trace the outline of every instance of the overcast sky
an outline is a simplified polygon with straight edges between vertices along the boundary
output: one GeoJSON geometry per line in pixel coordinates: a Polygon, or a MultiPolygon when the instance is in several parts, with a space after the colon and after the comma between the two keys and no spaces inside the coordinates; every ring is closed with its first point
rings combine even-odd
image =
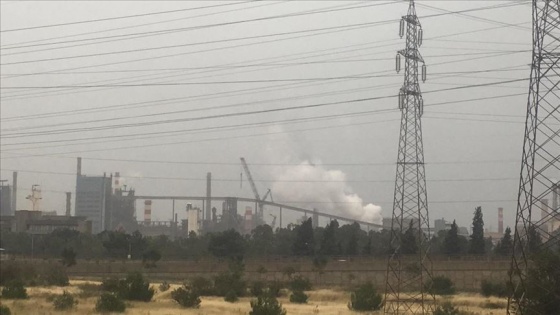
{"type": "MultiPolygon", "coordinates": [[[[398,34],[400,17],[407,13],[408,1],[1,1],[1,178],[11,180],[12,171],[19,170],[18,209],[31,208],[26,198],[33,184],[40,184],[44,195],[40,209],[64,213],[66,191],[75,191],[76,156],[83,157],[83,174],[99,175],[119,172],[138,195],[204,195],[206,172],[213,172],[213,195],[253,197],[246,181],[240,188],[240,156],[247,159],[261,195],[270,187],[275,201],[346,215],[347,202],[380,205],[383,217],[391,216],[400,118],[396,96],[404,75],[395,73],[395,55],[405,44],[398,34]],[[315,164],[315,171],[304,174],[297,169],[303,165],[315,164]],[[332,195],[342,191],[353,198],[332,200],[332,195]]],[[[531,9],[529,1],[417,1],[417,12],[425,32],[421,52],[428,68],[428,80],[421,85],[424,101],[423,131],[430,220],[444,218],[469,227],[475,206],[482,206],[487,229],[497,230],[497,207],[504,207],[506,225],[513,226],[518,186],[531,47],[531,9]]],[[[152,219],[167,220],[171,217],[170,203],[154,201],[152,219]]]]}

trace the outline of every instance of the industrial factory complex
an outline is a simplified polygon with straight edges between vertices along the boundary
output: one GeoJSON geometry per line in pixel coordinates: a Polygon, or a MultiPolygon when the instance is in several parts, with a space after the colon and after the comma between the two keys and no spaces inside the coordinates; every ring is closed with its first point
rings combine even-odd
{"type": "MultiPolygon", "coordinates": [[[[241,160],[245,173],[256,198],[224,197],[212,196],[212,175],[208,172],[206,180],[206,196],[149,196],[137,195],[134,189],[122,184],[119,172],[95,176],[83,175],[82,170],[82,158],[77,158],[76,188],[73,200],[71,191],[66,193],[66,207],[64,215],[57,215],[57,211],[40,211],[37,205],[41,197],[41,190],[35,184],[27,197],[33,209],[23,209],[17,205],[17,172],[13,173],[12,185],[7,184],[7,180],[2,180],[0,206],[0,229],[6,231],[46,234],[56,229],[70,229],[86,233],[96,234],[107,230],[129,232],[138,231],[144,235],[150,236],[165,235],[173,238],[187,236],[190,232],[196,234],[234,229],[242,233],[248,234],[257,226],[265,223],[263,210],[265,206],[269,209],[273,227],[286,227],[282,219],[284,211],[294,211],[301,214],[302,220],[311,216],[314,227],[318,225],[322,217],[326,222],[335,219],[345,222],[358,222],[365,229],[390,229],[393,223],[391,218],[385,218],[378,224],[320,212],[316,209],[307,209],[276,203],[272,199],[272,195],[270,190],[261,198],[254,183],[247,164],[243,158],[241,160]],[[152,204],[154,200],[173,200],[172,220],[160,221],[152,220],[152,204]],[[188,201],[185,209],[175,209],[175,201],[188,201]],[[178,219],[178,211],[186,211],[186,219],[178,219]],[[137,203],[143,206],[140,212],[144,217],[137,217],[137,203]],[[252,205],[240,210],[239,203],[252,205]],[[72,202],[75,210],[72,214],[72,202]]],[[[497,241],[504,234],[503,215],[503,208],[498,208],[498,231],[485,233],[497,241]]],[[[451,223],[442,218],[435,220],[431,228],[432,233],[450,229],[451,223]]],[[[540,228],[552,231],[560,228],[560,217],[540,228]]],[[[552,209],[557,209],[559,190],[557,187],[550,205],[552,209]]],[[[467,236],[469,232],[467,227],[459,227],[459,234],[467,236]]],[[[548,200],[542,200],[542,209],[550,208],[548,200]]],[[[412,219],[414,225],[418,227],[418,222],[412,219]]],[[[542,216],[547,216],[546,210],[543,210],[542,216]]]]}

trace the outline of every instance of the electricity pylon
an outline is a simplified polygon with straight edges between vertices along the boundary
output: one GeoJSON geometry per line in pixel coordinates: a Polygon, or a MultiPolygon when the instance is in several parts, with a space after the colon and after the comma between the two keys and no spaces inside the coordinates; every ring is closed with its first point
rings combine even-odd
{"type": "Polygon", "coordinates": [[[407,15],[402,17],[400,27],[400,37],[406,36],[406,48],[398,52],[396,62],[397,73],[399,72],[401,56],[405,58],[404,77],[404,83],[399,92],[399,107],[401,111],[401,124],[391,229],[391,244],[393,252],[388,261],[385,297],[385,313],[394,314],[432,314],[434,306],[435,298],[424,285],[432,282],[432,262],[429,256],[429,242],[430,236],[421,121],[421,117],[423,113],[423,101],[419,85],[419,64],[422,63],[422,81],[426,80],[426,68],[422,57],[418,49],[422,43],[423,33],[420,22],[416,14],[414,1],[411,0],[407,15]],[[413,229],[405,235],[414,235],[414,241],[404,235],[408,228],[413,229]]]}
{"type": "Polygon", "coordinates": [[[536,309],[531,304],[529,295],[545,297],[548,290],[554,289],[534,283],[527,277],[533,258],[540,253],[560,243],[560,216],[558,204],[560,169],[560,100],[560,0],[533,0],[532,5],[533,31],[533,49],[524,141],[523,148],[515,232],[510,277],[514,288],[512,296],[508,299],[508,314],[546,314],[542,310],[536,309]]]}

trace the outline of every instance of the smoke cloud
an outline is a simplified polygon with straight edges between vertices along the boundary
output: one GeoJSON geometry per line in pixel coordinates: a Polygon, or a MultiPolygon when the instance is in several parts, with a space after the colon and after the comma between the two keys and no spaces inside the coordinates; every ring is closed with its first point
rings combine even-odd
{"type": "Polygon", "coordinates": [[[304,208],[315,208],[319,211],[370,222],[380,224],[382,220],[381,207],[373,204],[364,205],[363,199],[353,192],[351,187],[347,184],[347,177],[345,173],[339,170],[331,170],[327,169],[319,163],[313,164],[306,160],[297,165],[278,168],[273,176],[275,181],[271,187],[275,200],[284,203],[297,202],[297,206],[304,208]]]}

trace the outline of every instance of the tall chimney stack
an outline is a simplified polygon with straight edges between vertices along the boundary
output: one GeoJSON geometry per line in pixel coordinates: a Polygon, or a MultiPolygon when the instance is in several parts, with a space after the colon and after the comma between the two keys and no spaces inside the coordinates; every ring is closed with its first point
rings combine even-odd
{"type": "Polygon", "coordinates": [[[82,172],[81,173],[82,165],[82,159],[83,158],[79,157],[77,159],[77,175],[78,177],[81,176],[82,172]]]}
{"type": "Polygon", "coordinates": [[[13,172],[12,189],[12,197],[11,195],[12,201],[11,199],[12,206],[11,204],[12,211],[12,215],[15,215],[15,213],[17,210],[17,192],[18,182],[17,184],[18,176],[18,172],[16,171],[13,172]]]}
{"type": "Polygon", "coordinates": [[[149,224],[151,221],[151,211],[152,201],[150,200],[145,200],[144,203],[145,207],[144,208],[144,222],[149,224]]]}
{"type": "Polygon", "coordinates": [[[72,193],[70,192],[66,192],[66,216],[71,216],[71,197],[72,193]]]}
{"type": "Polygon", "coordinates": [[[501,236],[502,235],[504,234],[503,219],[503,208],[501,207],[499,208],[498,209],[498,232],[501,236]]]}
{"type": "Polygon", "coordinates": [[[207,189],[206,200],[205,207],[206,205],[205,214],[205,219],[207,220],[211,220],[211,172],[208,172],[207,175],[207,189]]]}

